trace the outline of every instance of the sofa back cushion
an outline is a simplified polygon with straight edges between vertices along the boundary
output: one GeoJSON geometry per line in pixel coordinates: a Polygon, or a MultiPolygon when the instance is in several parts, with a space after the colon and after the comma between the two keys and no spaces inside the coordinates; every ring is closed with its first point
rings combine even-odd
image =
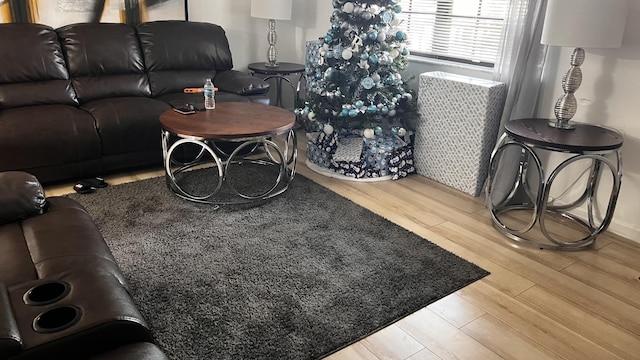
{"type": "Polygon", "coordinates": [[[163,94],[175,92],[182,92],[185,87],[202,87],[206,78],[214,78],[217,71],[233,69],[233,63],[228,41],[224,30],[219,26],[214,24],[198,22],[172,21],[157,21],[139,24],[137,28],[141,44],[143,50],[153,96],[159,96],[163,94]]]}
{"type": "Polygon", "coordinates": [[[62,104],[77,105],[78,101],[70,80],[65,61],[56,33],[51,27],[39,24],[32,24],[13,23],[9,24],[0,24],[0,109],[32,105],[51,104],[62,104]]]}
{"type": "Polygon", "coordinates": [[[82,23],[60,27],[57,31],[66,59],[75,90],[81,103],[96,99],[111,97],[136,96],[150,96],[151,92],[145,69],[143,57],[134,27],[125,24],[113,23],[82,23]]]}

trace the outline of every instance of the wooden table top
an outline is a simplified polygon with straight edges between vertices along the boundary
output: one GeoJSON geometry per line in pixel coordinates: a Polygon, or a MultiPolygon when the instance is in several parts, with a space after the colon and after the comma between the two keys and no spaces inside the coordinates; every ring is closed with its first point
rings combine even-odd
{"type": "Polygon", "coordinates": [[[615,150],[621,147],[623,143],[623,138],[621,134],[613,130],[599,126],[587,124],[577,123],[575,129],[559,129],[548,125],[548,119],[532,118],[530,119],[521,119],[509,121],[505,125],[505,131],[513,138],[519,141],[546,148],[572,152],[603,151],[615,150]]]}
{"type": "Polygon", "coordinates": [[[215,109],[203,111],[198,111],[194,114],[184,115],[177,112],[172,109],[166,111],[160,115],[160,123],[164,129],[174,134],[186,136],[191,136],[208,139],[219,139],[234,140],[283,134],[295,125],[295,117],[293,113],[283,108],[255,103],[229,102],[218,102],[215,109]]]}

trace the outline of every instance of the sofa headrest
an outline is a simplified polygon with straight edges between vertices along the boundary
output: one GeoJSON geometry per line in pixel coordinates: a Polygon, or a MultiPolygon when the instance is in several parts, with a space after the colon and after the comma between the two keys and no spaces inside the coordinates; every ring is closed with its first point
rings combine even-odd
{"type": "Polygon", "coordinates": [[[43,188],[35,176],[25,172],[15,171],[0,172],[0,225],[16,221],[42,213],[46,203],[46,200],[43,188]]]}
{"type": "Polygon", "coordinates": [[[76,95],[71,85],[64,57],[56,33],[51,27],[40,24],[32,24],[12,23],[10,24],[0,24],[0,41],[3,49],[0,53],[0,108],[8,108],[28,105],[49,104],[66,104],[73,105],[77,104],[76,95]]]}
{"type": "Polygon", "coordinates": [[[78,97],[82,103],[98,98],[125,96],[150,96],[151,94],[145,70],[144,60],[137,36],[135,28],[129,25],[118,23],[81,23],[64,26],[56,30],[66,58],[70,75],[78,97]]]}
{"type": "Polygon", "coordinates": [[[215,78],[216,72],[233,69],[233,65],[231,53],[225,32],[220,26],[208,23],[179,21],[157,21],[139,24],[137,28],[147,67],[152,93],[156,97],[166,93],[179,92],[186,87],[197,87],[202,86],[207,78],[215,78]]]}
{"type": "Polygon", "coordinates": [[[178,21],[157,21],[139,24],[137,27],[147,66],[149,72],[168,70],[229,70],[233,68],[232,57],[225,31],[219,26],[211,23],[178,21]]]}

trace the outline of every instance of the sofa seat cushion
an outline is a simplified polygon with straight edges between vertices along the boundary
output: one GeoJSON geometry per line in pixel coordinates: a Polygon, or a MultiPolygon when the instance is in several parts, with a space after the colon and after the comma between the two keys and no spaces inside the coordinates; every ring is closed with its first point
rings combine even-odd
{"type": "Polygon", "coordinates": [[[148,150],[156,150],[161,153],[161,144],[159,114],[171,108],[168,104],[155,99],[142,97],[117,97],[91,101],[81,106],[95,118],[97,128],[102,141],[102,155],[107,156],[117,154],[141,152],[148,150]]]}
{"type": "Polygon", "coordinates": [[[93,119],[89,113],[73,106],[63,105],[40,105],[0,110],[0,154],[0,169],[11,170],[25,168],[26,163],[31,168],[81,162],[94,159],[99,159],[101,155],[100,140],[96,131],[93,119]],[[25,146],[26,142],[35,146],[25,146]]]}

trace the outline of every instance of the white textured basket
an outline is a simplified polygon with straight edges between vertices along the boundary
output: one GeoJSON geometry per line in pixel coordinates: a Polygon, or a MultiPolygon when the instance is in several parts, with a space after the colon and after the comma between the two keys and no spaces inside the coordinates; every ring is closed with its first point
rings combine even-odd
{"type": "Polygon", "coordinates": [[[474,196],[480,195],[485,180],[487,176],[491,152],[496,142],[506,94],[506,87],[504,83],[441,72],[428,72],[420,75],[418,102],[420,117],[416,129],[414,158],[417,173],[474,196]]]}

